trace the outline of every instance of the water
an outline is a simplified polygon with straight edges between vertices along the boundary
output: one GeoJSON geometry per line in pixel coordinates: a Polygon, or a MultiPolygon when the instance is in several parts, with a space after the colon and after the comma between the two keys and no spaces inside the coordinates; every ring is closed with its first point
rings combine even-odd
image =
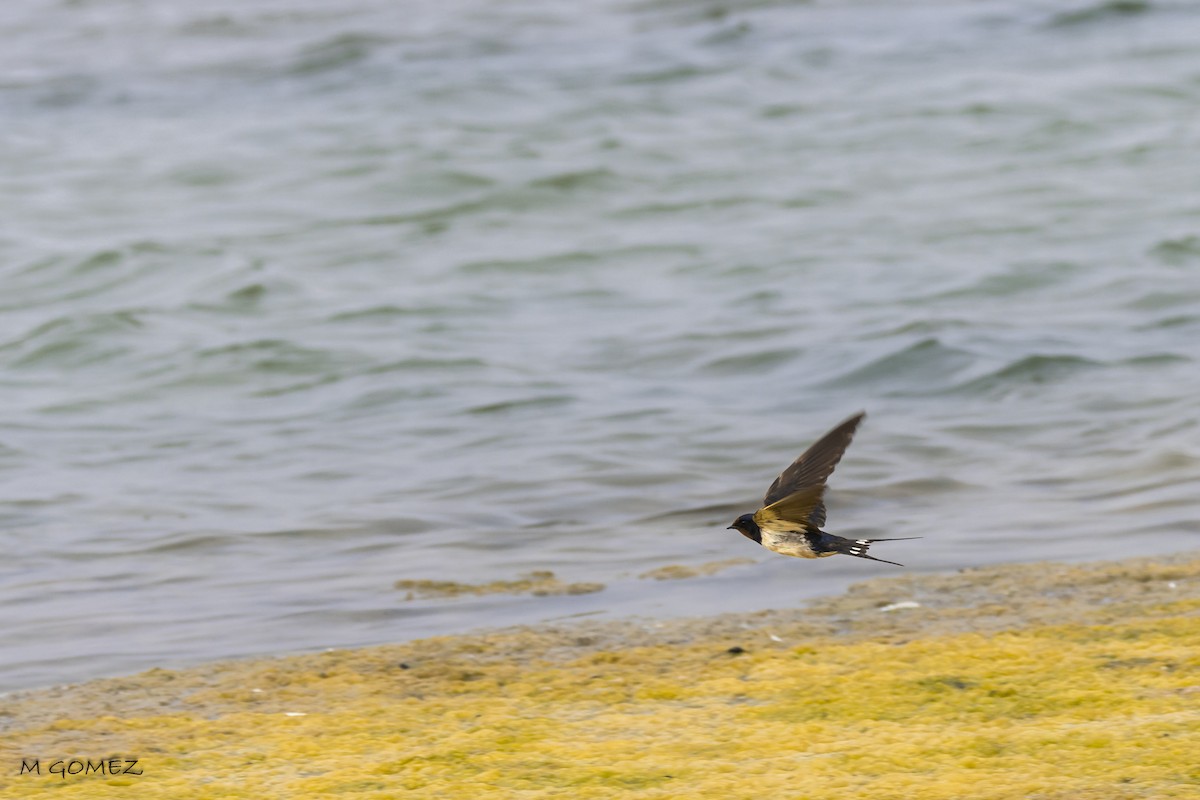
{"type": "Polygon", "coordinates": [[[896,568],[844,558],[807,562],[771,556],[725,528],[813,438],[860,407],[871,414],[831,484],[830,531],[925,538],[878,550],[920,572],[1012,561],[1112,558],[1194,549],[1200,540],[1200,86],[1200,8],[1186,2],[691,2],[675,0],[372,2],[17,0],[0,18],[0,543],[0,690],[218,658],[368,644],[518,621],[786,607],[896,568]],[[506,581],[535,568],[608,586],[592,595],[405,600],[394,580],[506,581]],[[649,569],[745,556],[758,560],[703,579],[661,582],[636,577],[649,569]]]}

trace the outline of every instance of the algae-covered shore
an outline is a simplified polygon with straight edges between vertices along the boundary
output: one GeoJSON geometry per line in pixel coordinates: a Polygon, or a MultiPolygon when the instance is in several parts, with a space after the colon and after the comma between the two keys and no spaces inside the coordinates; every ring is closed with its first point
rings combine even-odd
{"type": "Polygon", "coordinates": [[[1200,556],[1083,565],[1035,564],[876,580],[800,609],[692,620],[547,626],[423,640],[405,644],[145,673],[4,698],[0,713],[0,798],[551,797],[618,797],[634,789],[644,797],[799,798],[1147,798],[1200,796],[1200,556]]]}

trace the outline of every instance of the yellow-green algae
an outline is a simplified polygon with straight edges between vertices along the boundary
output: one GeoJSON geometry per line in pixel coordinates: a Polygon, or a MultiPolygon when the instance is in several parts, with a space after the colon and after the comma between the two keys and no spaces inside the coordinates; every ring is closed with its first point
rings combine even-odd
{"type": "Polygon", "coordinates": [[[1200,797],[1200,558],[1099,565],[1031,565],[871,582],[806,609],[678,622],[541,628],[432,639],[401,645],[149,673],[8,698],[2,718],[0,798],[551,797],[608,798],[636,790],[643,797],[791,798],[1124,800],[1128,798],[1200,797]],[[138,757],[142,777],[17,776],[22,758],[109,757],[138,757]],[[896,601],[920,602],[920,607],[881,612],[896,601]]]}
{"type": "Polygon", "coordinates": [[[746,558],[735,558],[709,562],[698,565],[668,565],[651,570],[639,575],[639,579],[670,580],[685,579],[715,574],[731,567],[756,563],[754,559],[746,558]]]}
{"type": "Polygon", "coordinates": [[[394,587],[407,592],[406,599],[413,599],[429,597],[452,597],[464,595],[478,595],[502,593],[513,594],[532,594],[536,596],[588,594],[601,591],[605,588],[603,584],[587,582],[566,583],[558,579],[553,571],[534,571],[520,576],[517,580],[506,581],[498,580],[480,584],[470,584],[457,582],[422,579],[408,579],[396,581],[394,587]]]}

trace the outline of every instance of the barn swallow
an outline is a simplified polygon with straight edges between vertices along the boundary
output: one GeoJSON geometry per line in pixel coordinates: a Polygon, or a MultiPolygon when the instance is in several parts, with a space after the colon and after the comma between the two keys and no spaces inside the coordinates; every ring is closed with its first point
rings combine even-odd
{"type": "Polygon", "coordinates": [[[860,412],[841,423],[809,448],[772,483],[765,496],[762,508],[753,513],[740,515],[728,529],[736,530],[753,541],[775,552],[792,557],[815,558],[844,554],[901,566],[898,562],[887,561],[867,554],[870,544],[881,541],[894,541],[921,537],[905,537],[886,539],[848,539],[819,530],[826,522],[826,509],[823,499],[826,482],[841,459],[865,413],[860,412]]]}

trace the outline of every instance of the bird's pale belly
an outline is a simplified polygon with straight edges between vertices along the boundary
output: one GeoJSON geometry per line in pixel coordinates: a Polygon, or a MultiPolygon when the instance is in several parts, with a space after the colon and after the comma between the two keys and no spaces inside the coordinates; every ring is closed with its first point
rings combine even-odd
{"type": "Polygon", "coordinates": [[[761,545],[773,551],[788,556],[804,558],[816,558],[834,555],[833,551],[819,553],[814,551],[807,535],[803,532],[795,531],[772,532],[764,529],[761,533],[761,545]]]}

